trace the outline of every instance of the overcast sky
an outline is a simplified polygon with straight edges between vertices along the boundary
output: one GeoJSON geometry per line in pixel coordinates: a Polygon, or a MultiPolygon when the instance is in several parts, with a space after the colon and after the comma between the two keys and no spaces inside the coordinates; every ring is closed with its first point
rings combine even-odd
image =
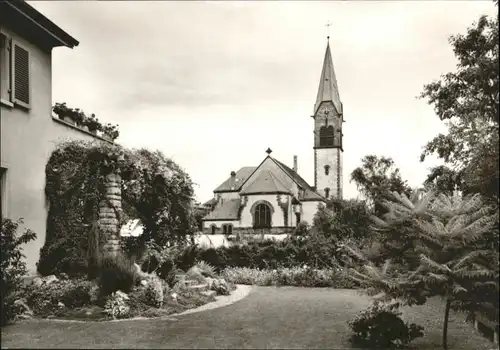
{"type": "Polygon", "coordinates": [[[358,197],[355,185],[349,182],[349,175],[365,154],[391,156],[412,187],[421,184],[434,160],[419,163],[422,145],[444,129],[432,108],[423,100],[416,99],[425,84],[454,69],[456,62],[447,37],[464,31],[482,14],[494,14],[496,9],[491,1],[412,1],[364,2],[360,1],[300,2],[144,2],[90,2],[30,1],[29,3],[81,42],[75,49],[57,48],[53,54],[53,102],[66,102],[70,106],[93,112],[102,120],[121,125],[119,143],[127,147],[143,147],[160,150],[186,170],[197,185],[194,190],[200,202],[210,199],[215,188],[229,176],[230,172],[244,166],[257,166],[264,158],[268,147],[272,148],[274,157],[291,166],[294,154],[298,156],[299,173],[313,186],[313,112],[326,44],[326,22],[331,21],[330,42],[344,113],[344,198],[358,197]]]}

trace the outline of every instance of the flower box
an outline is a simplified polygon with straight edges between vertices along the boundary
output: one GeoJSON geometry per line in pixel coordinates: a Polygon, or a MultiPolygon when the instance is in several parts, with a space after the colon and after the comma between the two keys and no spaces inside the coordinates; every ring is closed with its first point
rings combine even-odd
{"type": "Polygon", "coordinates": [[[70,117],[68,116],[64,116],[64,119],[63,120],[68,123],[74,125],[75,125],[75,124],[74,120],[70,117]]]}

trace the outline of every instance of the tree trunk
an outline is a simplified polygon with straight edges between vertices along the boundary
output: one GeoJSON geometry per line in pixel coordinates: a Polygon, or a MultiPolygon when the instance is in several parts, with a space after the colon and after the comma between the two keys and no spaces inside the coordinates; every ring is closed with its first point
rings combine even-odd
{"type": "Polygon", "coordinates": [[[448,323],[449,319],[449,313],[451,304],[451,300],[449,299],[446,300],[445,311],[445,315],[444,319],[442,343],[444,349],[446,349],[448,348],[447,341],[448,323]]]}
{"type": "Polygon", "coordinates": [[[121,200],[121,179],[120,175],[113,173],[106,175],[105,182],[105,193],[104,198],[99,205],[99,224],[100,232],[106,236],[106,242],[103,247],[103,251],[104,255],[109,255],[116,256],[120,249],[120,226],[119,221],[122,209],[121,200]]]}

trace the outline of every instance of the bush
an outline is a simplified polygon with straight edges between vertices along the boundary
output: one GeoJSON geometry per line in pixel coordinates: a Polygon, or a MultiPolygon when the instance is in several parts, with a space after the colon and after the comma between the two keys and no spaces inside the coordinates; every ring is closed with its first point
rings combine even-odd
{"type": "Polygon", "coordinates": [[[385,304],[376,300],[371,307],[361,312],[349,325],[353,333],[350,340],[353,346],[360,348],[398,348],[409,343],[414,339],[423,336],[423,327],[414,324],[404,323],[400,316],[402,314],[397,310],[399,307],[399,303],[393,303],[385,304]]]}
{"type": "Polygon", "coordinates": [[[0,235],[0,244],[2,251],[0,255],[0,266],[1,284],[0,288],[1,302],[0,310],[1,316],[1,325],[3,326],[15,318],[18,310],[14,303],[23,284],[22,277],[28,273],[24,260],[22,259],[26,257],[22,254],[22,245],[28,243],[36,238],[36,234],[30,230],[26,230],[19,236],[17,236],[17,230],[20,224],[22,224],[22,220],[14,222],[9,219],[2,219],[2,223],[0,235]]]}
{"type": "Polygon", "coordinates": [[[219,295],[226,295],[224,296],[230,295],[230,291],[231,291],[230,287],[227,282],[223,279],[214,279],[212,282],[210,289],[214,291],[219,295]]]}
{"type": "Polygon", "coordinates": [[[313,269],[309,267],[296,267],[294,268],[280,268],[272,270],[266,269],[240,268],[227,268],[221,274],[223,278],[232,283],[265,286],[273,285],[311,287],[327,287],[351,289],[359,287],[353,280],[349,278],[343,270],[335,269],[313,269]]]}
{"type": "Polygon", "coordinates": [[[92,290],[95,285],[93,282],[85,280],[78,280],[74,281],[70,281],[70,282],[64,292],[60,301],[68,308],[77,308],[91,304],[92,300],[91,296],[92,290]]]}
{"type": "Polygon", "coordinates": [[[131,261],[121,254],[114,257],[109,256],[102,259],[100,268],[100,272],[98,280],[101,296],[107,296],[117,291],[121,291],[126,293],[130,292],[135,285],[138,278],[138,274],[136,269],[131,261]]]}
{"type": "Polygon", "coordinates": [[[59,303],[63,303],[66,308],[76,308],[92,304],[92,300],[91,296],[92,290],[95,285],[93,282],[81,279],[79,280],[63,280],[55,281],[49,284],[43,284],[40,286],[32,285],[25,287],[25,292],[27,303],[33,310],[36,315],[45,316],[56,313],[60,308],[59,303]]]}
{"type": "Polygon", "coordinates": [[[175,265],[186,271],[198,261],[205,261],[214,267],[217,273],[228,267],[243,267],[265,269],[276,269],[282,267],[296,267],[306,265],[319,269],[323,269],[341,265],[339,243],[334,236],[328,237],[316,233],[312,233],[307,236],[293,235],[281,241],[267,240],[254,240],[225,247],[202,249],[196,246],[189,246],[183,249],[174,259],[175,265]]]}
{"type": "Polygon", "coordinates": [[[155,279],[154,277],[148,280],[144,293],[145,300],[144,301],[147,305],[159,308],[163,305],[164,297],[164,289],[162,283],[160,279],[156,277],[155,279]]]}
{"type": "Polygon", "coordinates": [[[200,261],[195,265],[199,270],[204,277],[209,277],[213,278],[216,277],[216,271],[214,267],[208,263],[204,261],[200,261]]]}
{"type": "Polygon", "coordinates": [[[130,314],[130,308],[127,302],[129,298],[125,293],[118,291],[110,295],[105,304],[104,309],[104,313],[114,318],[112,319],[119,318],[127,318],[130,314]]]}
{"type": "Polygon", "coordinates": [[[194,280],[198,282],[199,283],[204,283],[205,279],[200,269],[195,265],[196,266],[191,267],[186,273],[186,277],[192,280],[194,280]]]}

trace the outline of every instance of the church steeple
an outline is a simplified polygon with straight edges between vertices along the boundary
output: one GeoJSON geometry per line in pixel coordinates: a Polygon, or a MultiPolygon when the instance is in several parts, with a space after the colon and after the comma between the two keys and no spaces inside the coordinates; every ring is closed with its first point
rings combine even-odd
{"type": "Polygon", "coordinates": [[[342,129],[343,117],[342,104],[340,100],[338,88],[329,44],[328,42],[324,59],[316,102],[314,108],[314,146],[315,188],[318,193],[327,198],[331,197],[342,198],[343,180],[343,136],[342,129]]]}
{"type": "Polygon", "coordinates": [[[318,91],[316,102],[314,108],[314,114],[318,113],[318,109],[322,102],[328,101],[332,102],[338,114],[342,114],[342,105],[340,101],[339,92],[335,73],[330,49],[329,40],[329,36],[326,49],[323,65],[318,91]]]}

